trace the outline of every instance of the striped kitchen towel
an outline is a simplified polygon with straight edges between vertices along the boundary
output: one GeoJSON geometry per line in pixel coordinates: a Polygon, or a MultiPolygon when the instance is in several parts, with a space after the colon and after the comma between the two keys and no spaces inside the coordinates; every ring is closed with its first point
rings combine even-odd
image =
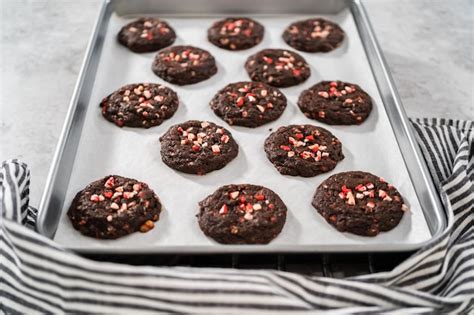
{"type": "Polygon", "coordinates": [[[412,120],[419,144],[437,183],[449,215],[449,228],[431,246],[422,249],[391,271],[345,279],[337,279],[305,276],[284,272],[265,270],[238,270],[209,268],[149,267],[97,262],[80,257],[59,247],[52,241],[23,226],[34,224],[36,213],[28,204],[29,172],[25,164],[14,160],[3,163],[0,175],[1,190],[0,243],[0,311],[7,314],[24,313],[123,313],[130,314],[154,312],[222,314],[235,313],[296,313],[305,311],[343,314],[356,313],[372,314],[447,313],[452,314],[473,313],[474,285],[474,158],[473,123],[468,121],[434,120],[412,120]]]}

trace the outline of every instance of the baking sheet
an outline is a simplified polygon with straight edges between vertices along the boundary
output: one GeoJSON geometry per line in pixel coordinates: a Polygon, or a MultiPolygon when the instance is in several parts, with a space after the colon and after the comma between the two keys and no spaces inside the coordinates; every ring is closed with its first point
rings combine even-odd
{"type": "Polygon", "coordinates": [[[228,83],[249,80],[243,66],[248,56],[264,48],[289,48],[281,38],[282,31],[290,22],[314,16],[292,15],[252,16],[265,26],[266,32],[263,42],[251,49],[239,52],[230,52],[218,48],[207,42],[206,29],[220,16],[198,17],[163,16],[176,30],[178,37],[174,45],[193,45],[209,50],[216,58],[219,72],[209,80],[197,84],[182,87],[171,85],[153,74],[151,64],[155,53],[134,54],[116,42],[116,35],[122,26],[134,18],[111,14],[97,72],[59,224],[53,240],[70,248],[103,251],[136,251],[142,248],[158,252],[177,252],[185,248],[195,251],[222,251],[231,249],[236,246],[221,245],[206,237],[200,230],[195,217],[198,211],[197,203],[223,185],[233,183],[248,183],[266,186],[278,193],[289,209],[287,221],[280,235],[268,245],[253,245],[244,247],[275,251],[281,250],[294,251],[304,247],[323,246],[328,249],[360,250],[369,245],[373,248],[387,244],[418,244],[430,239],[431,235],[404,163],[374,80],[352,16],[348,8],[336,15],[319,15],[337,23],[349,34],[340,48],[328,54],[312,54],[299,52],[311,66],[312,76],[303,84],[294,87],[281,89],[288,99],[288,106],[279,120],[255,129],[229,126],[211,111],[208,104],[214,94],[228,83]],[[337,232],[311,206],[312,197],[317,186],[330,175],[348,170],[364,170],[383,177],[398,188],[411,209],[396,228],[372,238],[337,232]],[[160,219],[153,230],[145,234],[137,233],[115,240],[98,240],[83,236],[72,227],[65,213],[74,195],[89,183],[108,174],[118,174],[147,182],[160,198],[164,208],[160,219]],[[229,129],[240,146],[239,156],[221,170],[202,176],[183,174],[170,169],[161,161],[159,138],[171,125],[190,119],[210,120],[229,129]],[[319,125],[331,131],[342,141],[345,159],[331,172],[311,178],[281,176],[266,158],[263,144],[271,129],[276,130],[279,126],[305,123],[319,125]],[[165,84],[176,91],[180,99],[180,107],[173,117],[159,126],[145,130],[117,127],[102,118],[98,104],[102,98],[123,85],[138,82],[153,82],[165,84]],[[296,102],[301,91],[320,81],[337,79],[358,84],[373,97],[374,107],[370,117],[360,126],[330,126],[308,119],[299,111],[296,102]]]}

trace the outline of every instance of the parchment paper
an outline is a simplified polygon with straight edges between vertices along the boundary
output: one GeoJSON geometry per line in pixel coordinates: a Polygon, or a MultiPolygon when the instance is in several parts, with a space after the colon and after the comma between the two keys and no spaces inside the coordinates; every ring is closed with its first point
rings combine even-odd
{"type": "Polygon", "coordinates": [[[98,70],[67,193],[62,216],[54,240],[70,248],[84,250],[132,252],[144,247],[150,252],[192,250],[220,251],[229,249],[206,237],[200,230],[195,216],[198,211],[198,202],[222,185],[233,183],[248,183],[266,186],[280,195],[289,209],[287,221],[280,235],[263,250],[289,249],[297,252],[299,248],[320,248],[344,250],[387,249],[398,244],[416,244],[431,238],[430,233],[385,111],[350,11],[346,10],[337,15],[323,16],[340,24],[348,35],[341,48],[326,54],[314,54],[299,52],[311,66],[311,77],[303,84],[294,87],[281,89],[290,102],[281,118],[274,122],[255,129],[229,126],[211,111],[208,104],[213,95],[228,83],[250,79],[244,69],[245,60],[251,54],[265,48],[291,48],[280,38],[284,29],[290,22],[309,17],[298,15],[270,16],[254,17],[266,27],[264,41],[252,49],[239,52],[231,52],[217,48],[207,41],[207,28],[220,17],[189,17],[163,16],[175,29],[178,35],[176,43],[194,45],[210,51],[218,61],[218,73],[209,80],[197,84],[182,87],[171,85],[153,74],[151,64],[155,53],[137,54],[131,52],[117,43],[116,36],[121,27],[133,19],[113,15],[110,19],[98,70]],[[160,197],[164,210],[154,229],[146,234],[137,233],[115,240],[97,240],[83,236],[73,228],[65,214],[74,195],[89,183],[108,174],[116,174],[134,178],[148,183],[160,197]],[[317,186],[330,175],[348,170],[363,170],[379,175],[397,187],[411,209],[395,229],[372,238],[338,232],[323,219],[310,204],[317,186]],[[187,175],[172,170],[161,161],[159,137],[172,125],[189,119],[210,120],[229,129],[241,147],[238,157],[223,169],[203,176],[187,175]],[[342,141],[345,158],[332,172],[311,178],[281,176],[265,156],[263,144],[271,129],[276,130],[280,125],[309,123],[321,126],[331,131],[342,141]],[[162,125],[145,130],[128,128],[119,128],[102,118],[98,104],[102,98],[123,85],[137,82],[158,82],[170,87],[179,94],[180,106],[176,114],[162,125]],[[373,97],[374,108],[368,120],[360,126],[331,126],[307,119],[297,108],[296,102],[300,92],[323,79],[328,80],[337,79],[358,84],[373,97]]]}

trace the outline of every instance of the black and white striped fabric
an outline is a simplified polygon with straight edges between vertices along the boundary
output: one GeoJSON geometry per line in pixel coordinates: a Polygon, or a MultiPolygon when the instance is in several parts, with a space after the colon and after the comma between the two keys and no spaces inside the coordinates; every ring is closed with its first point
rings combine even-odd
{"type": "Polygon", "coordinates": [[[474,158],[473,123],[468,121],[430,120],[413,120],[420,146],[437,182],[449,215],[449,229],[430,246],[422,249],[390,272],[381,273],[345,279],[335,279],[303,276],[285,272],[258,270],[241,270],[206,268],[141,267],[92,261],[75,255],[59,247],[52,241],[23,226],[34,223],[36,215],[34,209],[28,207],[29,172],[25,164],[14,160],[3,163],[0,175],[1,190],[0,243],[0,311],[7,314],[24,313],[121,313],[132,314],[154,312],[222,314],[235,313],[294,313],[305,311],[343,314],[356,313],[373,314],[443,313],[456,314],[473,312],[474,286],[474,158]]]}

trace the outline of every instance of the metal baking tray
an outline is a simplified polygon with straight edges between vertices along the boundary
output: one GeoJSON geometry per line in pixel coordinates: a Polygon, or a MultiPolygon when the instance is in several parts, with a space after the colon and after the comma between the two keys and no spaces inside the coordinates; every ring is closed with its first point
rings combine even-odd
{"type": "Polygon", "coordinates": [[[440,201],[407,119],[361,1],[283,0],[238,1],[184,0],[110,0],[104,2],[91,39],[58,146],[39,209],[38,231],[66,248],[85,253],[203,253],[348,252],[408,251],[420,248],[441,233],[447,224],[440,201]],[[255,129],[229,126],[213,114],[208,104],[214,93],[228,83],[249,79],[243,67],[246,57],[261,49],[270,47],[292,49],[280,38],[284,29],[290,22],[314,16],[324,17],[340,24],[347,34],[344,44],[335,51],[325,54],[300,53],[310,64],[313,75],[302,85],[281,89],[290,102],[281,119],[255,129]],[[395,229],[372,238],[337,232],[311,207],[311,198],[317,186],[331,174],[348,170],[364,170],[382,176],[397,187],[411,208],[395,229]],[[74,195],[90,182],[109,174],[119,174],[148,182],[161,199],[164,210],[154,230],[144,234],[137,233],[115,240],[98,240],[83,236],[73,229],[65,214],[74,195]],[[222,185],[232,183],[250,183],[264,185],[281,195],[289,210],[287,221],[280,235],[268,245],[221,245],[207,238],[199,229],[195,215],[198,211],[198,202],[222,185]],[[163,81],[152,73],[150,67],[155,54],[134,54],[117,43],[116,35],[122,26],[138,16],[158,16],[167,20],[179,34],[175,44],[190,44],[209,50],[216,58],[219,70],[217,75],[206,81],[194,85],[179,87],[163,81]],[[189,119],[209,120],[229,128],[240,146],[240,155],[223,169],[203,176],[185,175],[172,170],[161,161],[158,138],[172,125],[189,119]],[[311,178],[281,176],[265,158],[263,143],[271,130],[291,123],[311,123],[329,129],[342,141],[345,158],[332,172],[311,178]],[[159,126],[145,130],[118,128],[101,117],[98,105],[102,98],[124,84],[148,81],[162,83],[176,90],[180,98],[180,107],[174,117],[159,126]],[[374,109],[368,120],[359,126],[330,126],[307,119],[295,105],[301,91],[323,79],[338,79],[359,84],[373,97],[374,109]],[[249,16],[261,22],[266,28],[265,39],[253,49],[237,52],[221,50],[206,41],[207,29],[213,21],[231,15],[249,16]]]}

